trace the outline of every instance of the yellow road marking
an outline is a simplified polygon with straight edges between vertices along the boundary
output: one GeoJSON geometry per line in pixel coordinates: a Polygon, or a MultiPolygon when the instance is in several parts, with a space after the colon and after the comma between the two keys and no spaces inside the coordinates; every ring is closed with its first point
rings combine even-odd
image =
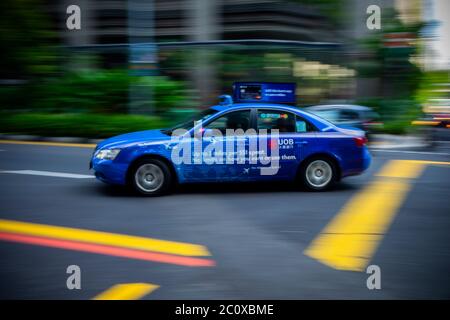
{"type": "Polygon", "coordinates": [[[0,143],[5,144],[12,144],[33,145],[54,146],[67,147],[71,147],[90,148],[94,148],[97,146],[94,144],[72,143],[53,142],[37,141],[30,141],[10,140],[0,140],[0,143]]]}
{"type": "Polygon", "coordinates": [[[320,261],[325,264],[336,269],[358,271],[362,271],[375,251],[378,244],[394,217],[395,213],[401,204],[406,194],[409,190],[408,183],[401,181],[386,181],[382,179],[372,183],[348,202],[341,211],[311,244],[306,250],[305,254],[320,261]]]}
{"type": "Polygon", "coordinates": [[[95,300],[135,300],[139,299],[160,287],[157,285],[146,283],[128,283],[126,284],[121,284],[115,285],[103,292],[93,298],[95,300]]]}
{"type": "Polygon", "coordinates": [[[450,165],[450,162],[438,161],[420,160],[401,160],[404,162],[417,163],[429,165],[450,165]]]}
{"type": "Polygon", "coordinates": [[[427,164],[436,165],[450,165],[450,162],[444,162],[413,160],[392,160],[385,165],[376,176],[380,176],[351,199],[313,241],[304,253],[309,256],[335,269],[355,271],[363,271],[366,267],[404,200],[411,187],[410,180],[420,175],[427,164]]]}
{"type": "Polygon", "coordinates": [[[65,227],[54,226],[0,219],[0,232],[5,232],[22,234],[83,242],[87,242],[92,243],[143,250],[188,256],[211,256],[206,247],[201,245],[170,241],[136,236],[118,234],[65,227]]]}
{"type": "Polygon", "coordinates": [[[425,164],[420,162],[416,162],[397,160],[390,160],[377,174],[377,176],[387,177],[400,178],[414,178],[420,175],[424,168],[425,164]]]}
{"type": "Polygon", "coordinates": [[[412,121],[411,124],[414,125],[429,125],[434,126],[439,124],[441,122],[439,121],[425,121],[415,120],[417,121],[412,121]]]}

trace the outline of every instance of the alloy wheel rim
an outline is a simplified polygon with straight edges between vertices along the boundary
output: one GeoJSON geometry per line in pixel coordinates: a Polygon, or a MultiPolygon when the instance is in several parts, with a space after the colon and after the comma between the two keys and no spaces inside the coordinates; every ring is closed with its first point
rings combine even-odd
{"type": "Polygon", "coordinates": [[[135,174],[135,180],[136,184],[139,188],[145,192],[154,192],[158,190],[162,185],[164,181],[164,175],[162,169],[158,166],[154,164],[144,164],[139,167],[135,174]]]}
{"type": "Polygon", "coordinates": [[[330,165],[326,161],[320,160],[315,160],[309,164],[306,170],[306,178],[309,184],[310,184],[314,187],[319,188],[326,186],[330,182],[332,178],[332,169],[330,165]]]}

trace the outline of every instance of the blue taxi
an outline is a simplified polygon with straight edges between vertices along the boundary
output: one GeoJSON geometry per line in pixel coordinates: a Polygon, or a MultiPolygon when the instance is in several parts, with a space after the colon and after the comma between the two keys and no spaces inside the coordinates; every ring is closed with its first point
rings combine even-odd
{"type": "Polygon", "coordinates": [[[98,144],[92,157],[90,165],[98,179],[109,184],[128,185],[142,195],[160,195],[166,193],[176,184],[203,182],[291,181],[296,181],[310,190],[317,191],[326,190],[344,177],[361,174],[370,166],[371,157],[366,145],[367,140],[363,131],[347,127],[340,127],[318,116],[287,104],[286,101],[292,102],[295,88],[286,84],[236,83],[234,97],[223,96],[220,104],[200,112],[190,119],[170,129],[150,130],[125,134],[107,139],[98,144]]]}

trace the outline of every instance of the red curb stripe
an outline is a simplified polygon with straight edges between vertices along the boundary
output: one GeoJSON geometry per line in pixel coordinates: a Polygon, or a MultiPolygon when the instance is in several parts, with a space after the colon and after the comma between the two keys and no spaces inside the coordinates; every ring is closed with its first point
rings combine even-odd
{"type": "Polygon", "coordinates": [[[34,245],[65,249],[114,256],[141,260],[158,262],[179,265],[194,267],[208,267],[215,266],[215,261],[207,259],[179,256],[168,254],[159,253],[129,249],[115,247],[95,244],[84,243],[67,240],[61,240],[17,234],[0,232],[0,240],[29,244],[34,245]]]}

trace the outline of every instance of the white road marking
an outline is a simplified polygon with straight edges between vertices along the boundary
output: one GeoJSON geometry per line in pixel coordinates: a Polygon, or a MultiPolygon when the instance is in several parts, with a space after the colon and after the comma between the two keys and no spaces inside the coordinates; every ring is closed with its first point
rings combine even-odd
{"type": "Polygon", "coordinates": [[[26,170],[5,171],[7,170],[3,171],[0,171],[0,173],[20,174],[31,175],[44,176],[55,177],[70,178],[79,179],[94,178],[94,176],[92,175],[76,174],[68,173],[54,172],[46,171],[26,170]]]}
{"type": "Polygon", "coordinates": [[[450,155],[450,153],[429,152],[419,151],[414,151],[398,150],[394,150],[376,149],[371,149],[371,151],[379,152],[383,152],[400,153],[416,154],[435,155],[443,155],[445,156],[450,155]]]}
{"type": "Polygon", "coordinates": [[[308,231],[300,230],[282,230],[278,232],[285,233],[305,233],[308,231]]]}

